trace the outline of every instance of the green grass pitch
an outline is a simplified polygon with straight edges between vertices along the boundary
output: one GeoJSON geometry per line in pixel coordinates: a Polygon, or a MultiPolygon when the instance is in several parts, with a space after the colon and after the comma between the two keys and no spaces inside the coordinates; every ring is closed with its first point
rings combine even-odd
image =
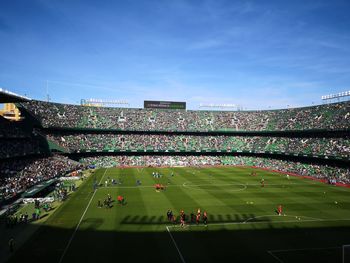
{"type": "Polygon", "coordinates": [[[314,181],[291,176],[288,180],[287,175],[256,169],[257,176],[250,176],[252,169],[239,167],[185,168],[151,168],[99,169],[61,206],[57,210],[14,255],[10,261],[15,262],[30,260],[34,262],[127,262],[311,262],[342,262],[342,245],[350,243],[350,189],[332,186],[314,181]],[[182,209],[186,214],[195,213],[199,209],[208,211],[208,226],[200,225],[188,225],[182,228],[167,221],[166,212],[170,208],[177,217],[182,209]],[[127,204],[123,206],[114,201],[111,209],[97,207],[97,202],[106,198],[109,193],[115,201],[118,195],[123,195],[126,199],[127,204]],[[122,184],[105,187],[105,182],[108,178],[121,180],[122,184]],[[167,185],[166,190],[157,192],[153,186],[157,182],[167,185]],[[278,216],[275,211],[279,204],[283,205],[283,216],[278,216]],[[93,188],[93,180],[101,182],[101,186],[94,193],[93,188]],[[158,172],[163,175],[160,179],[152,178],[152,172],[158,172]],[[261,178],[265,179],[265,187],[261,187],[261,178]],[[136,180],[141,180],[141,185],[136,187],[136,180]]]}

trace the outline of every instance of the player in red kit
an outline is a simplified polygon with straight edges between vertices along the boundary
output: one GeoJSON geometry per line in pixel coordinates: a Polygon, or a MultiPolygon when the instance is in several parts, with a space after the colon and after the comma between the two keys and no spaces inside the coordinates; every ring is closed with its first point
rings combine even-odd
{"type": "Polygon", "coordinates": [[[186,218],[186,216],[183,210],[182,209],[180,216],[180,226],[183,227],[185,226],[186,218]]]}
{"type": "Polygon", "coordinates": [[[196,216],[196,224],[198,225],[200,221],[201,214],[199,212],[196,216]]]}
{"type": "Polygon", "coordinates": [[[282,205],[278,205],[277,210],[278,215],[281,216],[282,214],[282,205]]]}

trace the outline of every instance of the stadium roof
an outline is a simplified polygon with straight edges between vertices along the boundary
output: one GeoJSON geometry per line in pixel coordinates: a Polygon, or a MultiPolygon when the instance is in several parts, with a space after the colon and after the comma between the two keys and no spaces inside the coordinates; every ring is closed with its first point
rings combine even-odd
{"type": "Polygon", "coordinates": [[[7,103],[22,102],[31,100],[30,98],[23,96],[17,94],[6,90],[1,88],[0,89],[0,103],[7,103]]]}

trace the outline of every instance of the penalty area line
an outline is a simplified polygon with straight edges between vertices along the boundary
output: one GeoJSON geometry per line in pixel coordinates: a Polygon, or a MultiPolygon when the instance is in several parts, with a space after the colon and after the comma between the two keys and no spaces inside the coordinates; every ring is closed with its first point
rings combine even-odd
{"type": "Polygon", "coordinates": [[[179,248],[178,247],[176,242],[168,226],[166,226],[167,232],[168,232],[171,239],[179,255],[182,262],[185,263],[184,257],[183,256],[179,248]]]}
{"type": "MultiPolygon", "coordinates": [[[[62,263],[64,258],[76,234],[77,230],[78,230],[87,211],[97,191],[97,189],[96,189],[91,197],[89,202],[84,211],[73,233],[66,246],[63,252],[59,261],[59,263],[62,263]]],[[[104,177],[108,169],[107,167],[99,183],[99,185],[101,184],[102,180],[104,177]]]]}

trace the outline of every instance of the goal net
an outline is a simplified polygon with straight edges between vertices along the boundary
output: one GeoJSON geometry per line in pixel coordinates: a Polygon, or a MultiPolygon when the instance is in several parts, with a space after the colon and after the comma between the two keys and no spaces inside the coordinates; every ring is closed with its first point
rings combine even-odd
{"type": "Polygon", "coordinates": [[[342,262],[345,263],[350,263],[350,245],[343,245],[342,248],[342,262]]]}

